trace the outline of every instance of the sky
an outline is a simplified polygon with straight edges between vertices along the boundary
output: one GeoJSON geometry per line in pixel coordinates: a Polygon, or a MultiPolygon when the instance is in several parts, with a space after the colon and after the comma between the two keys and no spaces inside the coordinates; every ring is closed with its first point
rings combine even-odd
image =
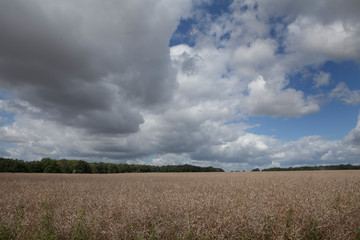
{"type": "Polygon", "coordinates": [[[360,164],[360,2],[356,0],[319,0],[315,1],[265,0],[171,0],[76,0],[1,0],[0,8],[0,156],[30,161],[48,157],[58,159],[80,159],[92,162],[102,162],[161,165],[188,164],[219,167],[227,171],[248,170],[259,168],[339,164],[360,164]]]}

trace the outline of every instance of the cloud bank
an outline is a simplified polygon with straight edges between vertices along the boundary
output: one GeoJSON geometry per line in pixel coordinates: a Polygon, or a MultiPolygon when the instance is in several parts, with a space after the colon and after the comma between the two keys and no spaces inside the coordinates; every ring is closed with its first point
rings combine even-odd
{"type": "Polygon", "coordinates": [[[0,4],[0,98],[0,109],[8,114],[14,114],[12,122],[0,123],[0,152],[2,156],[30,160],[46,157],[84,159],[91,161],[123,161],[156,164],[179,164],[188,163],[221,167],[228,170],[251,169],[255,167],[284,166],[310,164],[359,163],[359,119],[356,126],[342,139],[330,141],[320,136],[307,136],[291,141],[284,141],[272,136],[250,133],[257,125],[249,123],[249,118],[260,116],[276,118],[298,118],[321,111],[322,104],[329,102],[325,97],[356,106],[360,103],[358,90],[349,88],[341,79],[334,79],[330,73],[320,70],[312,75],[311,90],[297,89],[292,77],[308,68],[318,69],[327,62],[359,61],[360,9],[358,1],[304,1],[296,3],[282,0],[253,2],[245,0],[234,1],[223,11],[211,14],[206,7],[212,4],[206,1],[93,1],[4,0],[0,4]],[[181,32],[176,29],[187,19],[191,19],[190,32],[181,32]],[[169,47],[170,39],[191,39],[192,44],[185,42],[169,47]]]}

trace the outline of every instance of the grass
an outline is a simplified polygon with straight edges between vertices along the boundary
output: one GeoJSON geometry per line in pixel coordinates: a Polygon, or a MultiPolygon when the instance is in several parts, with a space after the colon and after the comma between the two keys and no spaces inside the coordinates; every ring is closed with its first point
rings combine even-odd
{"type": "Polygon", "coordinates": [[[65,174],[0,174],[0,239],[219,239],[360,239],[360,171],[323,171],[319,172],[272,172],[250,173],[160,173],[138,174],[87,175],[65,174]]]}
{"type": "Polygon", "coordinates": [[[59,239],[59,237],[55,232],[53,225],[53,221],[54,211],[48,208],[50,207],[45,203],[42,203],[41,206],[43,210],[44,211],[40,221],[38,230],[37,231],[33,236],[34,239],[45,240],[55,240],[59,239]]]}

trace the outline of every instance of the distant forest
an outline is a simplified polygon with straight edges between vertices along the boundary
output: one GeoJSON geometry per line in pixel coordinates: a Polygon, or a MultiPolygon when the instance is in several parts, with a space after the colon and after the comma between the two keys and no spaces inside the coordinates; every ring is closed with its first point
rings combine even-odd
{"type": "Polygon", "coordinates": [[[190,165],[176,165],[161,166],[122,164],[106,163],[102,162],[96,163],[91,163],[81,160],[68,160],[66,159],[56,160],[48,158],[44,158],[39,161],[26,161],[14,159],[0,158],[0,172],[13,172],[36,173],[96,173],[100,174],[111,173],[149,172],[224,172],[224,170],[220,168],[208,167],[202,167],[190,165]]]}
{"type": "MultiPolygon", "coordinates": [[[[315,166],[309,166],[297,167],[281,168],[277,167],[264,169],[260,171],[303,171],[320,170],[360,170],[360,166],[356,166],[349,164],[339,164],[341,165],[337,165],[315,166]]],[[[251,170],[253,171],[259,171],[261,170],[257,168],[255,169],[251,170]]]]}

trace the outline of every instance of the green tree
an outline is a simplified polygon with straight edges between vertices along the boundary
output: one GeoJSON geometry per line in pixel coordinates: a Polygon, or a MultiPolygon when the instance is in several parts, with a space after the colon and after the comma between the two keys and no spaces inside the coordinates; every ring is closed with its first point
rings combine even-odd
{"type": "Polygon", "coordinates": [[[99,162],[101,163],[97,163],[95,166],[96,172],[99,173],[104,174],[102,173],[107,173],[107,164],[103,162],[99,162]]]}
{"type": "Polygon", "coordinates": [[[57,162],[61,172],[64,173],[72,173],[74,169],[72,164],[71,161],[64,159],[62,159],[58,161],[57,162]]]}
{"type": "Polygon", "coordinates": [[[39,161],[29,161],[31,162],[26,162],[26,166],[28,170],[28,172],[36,173],[40,173],[44,171],[43,166],[42,168],[42,163],[39,161]]]}
{"type": "Polygon", "coordinates": [[[119,164],[117,165],[118,169],[118,172],[121,173],[126,173],[131,171],[131,170],[128,164],[119,164]]]}
{"type": "Polygon", "coordinates": [[[24,162],[25,161],[19,160],[8,159],[4,158],[0,158],[0,172],[26,172],[28,171],[26,166],[24,162]]]}
{"type": "Polygon", "coordinates": [[[12,161],[11,159],[1,158],[0,161],[0,172],[10,172],[10,169],[12,165],[12,161]]]}
{"type": "Polygon", "coordinates": [[[61,171],[59,165],[58,166],[57,161],[49,158],[43,158],[41,161],[42,169],[43,167],[43,172],[48,173],[60,173],[61,171]]]}
{"type": "Polygon", "coordinates": [[[77,173],[91,173],[91,168],[90,164],[85,161],[81,160],[77,161],[74,167],[74,172],[77,173]]]}
{"type": "Polygon", "coordinates": [[[118,168],[116,164],[109,163],[108,165],[107,163],[107,173],[117,173],[119,172],[118,168]]]}

